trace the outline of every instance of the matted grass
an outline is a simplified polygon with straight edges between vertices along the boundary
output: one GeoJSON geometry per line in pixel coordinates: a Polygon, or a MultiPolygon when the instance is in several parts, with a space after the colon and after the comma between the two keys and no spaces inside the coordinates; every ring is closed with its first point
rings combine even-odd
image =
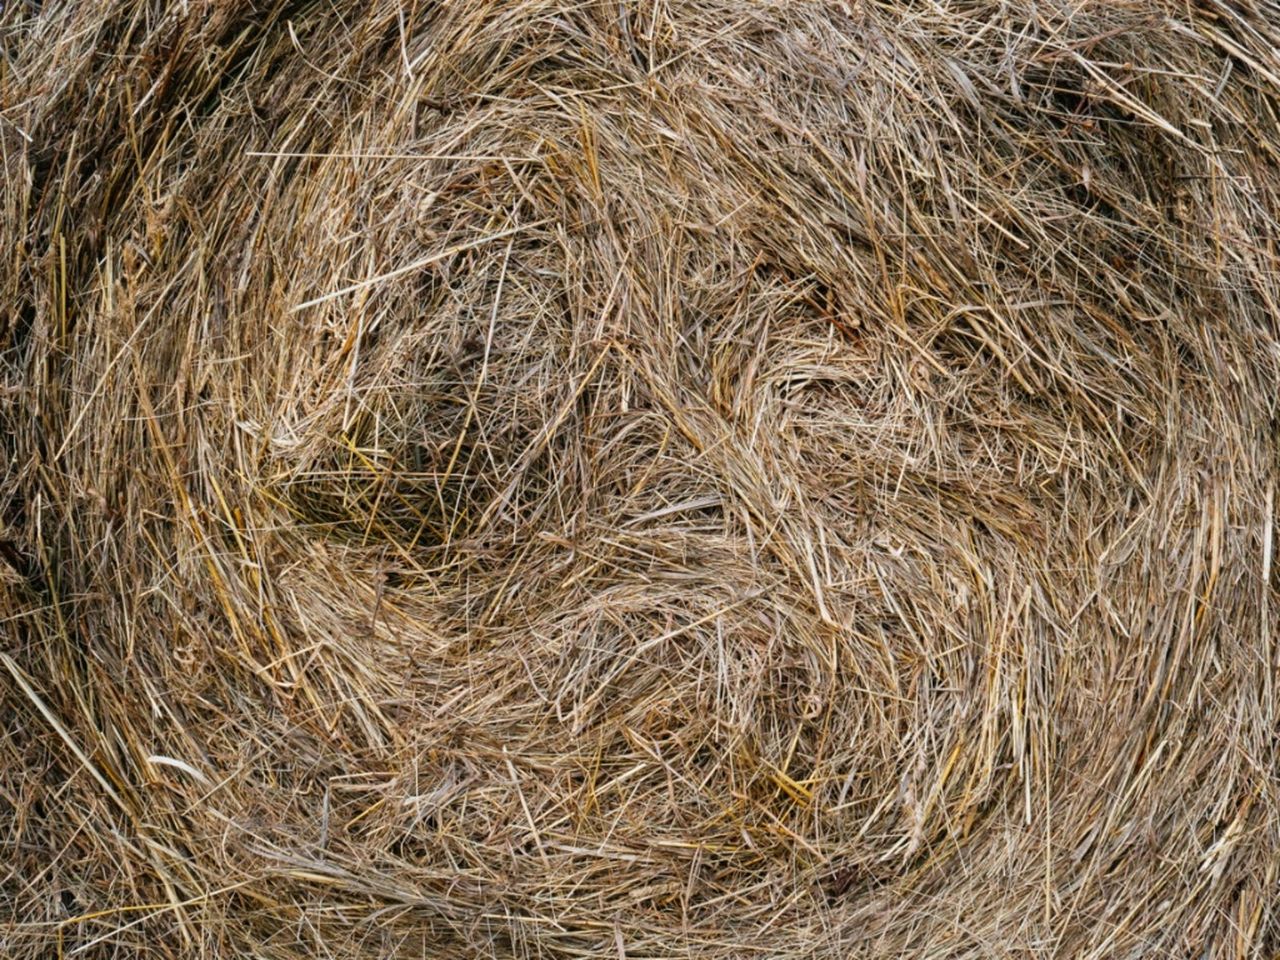
{"type": "Polygon", "coordinates": [[[0,956],[113,957],[1257,958],[1280,952],[1280,810],[1274,529],[1280,453],[1280,8],[1268,0],[780,0],[143,2],[139,0],[8,0],[0,14],[0,729],[0,956]]]}

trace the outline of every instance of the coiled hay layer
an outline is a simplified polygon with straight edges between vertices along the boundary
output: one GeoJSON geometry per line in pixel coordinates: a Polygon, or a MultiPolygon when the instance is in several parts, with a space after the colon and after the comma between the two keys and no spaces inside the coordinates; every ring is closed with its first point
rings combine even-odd
{"type": "Polygon", "coordinates": [[[1276,520],[1280,367],[1280,10],[1268,0],[642,0],[638,2],[13,0],[0,15],[2,514],[0,710],[0,953],[7,957],[869,957],[1274,958],[1280,948],[1276,520]]]}

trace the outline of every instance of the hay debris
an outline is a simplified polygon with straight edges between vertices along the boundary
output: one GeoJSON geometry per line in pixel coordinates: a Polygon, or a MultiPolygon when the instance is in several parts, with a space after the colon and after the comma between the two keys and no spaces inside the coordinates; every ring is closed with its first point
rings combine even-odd
{"type": "Polygon", "coordinates": [[[1275,526],[1280,372],[1280,10],[1269,0],[823,0],[328,2],[12,0],[0,11],[0,454],[0,953],[7,957],[1274,957],[1280,948],[1275,526]]]}

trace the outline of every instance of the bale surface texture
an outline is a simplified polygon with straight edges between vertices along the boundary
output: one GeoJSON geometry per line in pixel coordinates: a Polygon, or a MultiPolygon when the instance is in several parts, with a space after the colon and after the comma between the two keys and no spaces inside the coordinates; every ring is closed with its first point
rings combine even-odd
{"type": "Polygon", "coordinates": [[[1280,456],[1280,8],[1269,0],[514,0],[174,0],[7,0],[0,9],[0,948],[7,958],[1088,958],[1275,958],[1280,950],[1280,791],[1275,527],[1280,456]]]}

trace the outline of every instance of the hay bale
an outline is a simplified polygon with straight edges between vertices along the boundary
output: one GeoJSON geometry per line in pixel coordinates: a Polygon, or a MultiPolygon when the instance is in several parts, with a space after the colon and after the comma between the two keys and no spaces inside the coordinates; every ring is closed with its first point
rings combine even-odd
{"type": "Polygon", "coordinates": [[[1280,27],[1268,0],[945,0],[361,3],[13,0],[0,12],[0,377],[0,619],[0,952],[9,957],[1273,957],[1280,948],[1276,583],[1273,561],[1280,373],[1280,27]]]}

